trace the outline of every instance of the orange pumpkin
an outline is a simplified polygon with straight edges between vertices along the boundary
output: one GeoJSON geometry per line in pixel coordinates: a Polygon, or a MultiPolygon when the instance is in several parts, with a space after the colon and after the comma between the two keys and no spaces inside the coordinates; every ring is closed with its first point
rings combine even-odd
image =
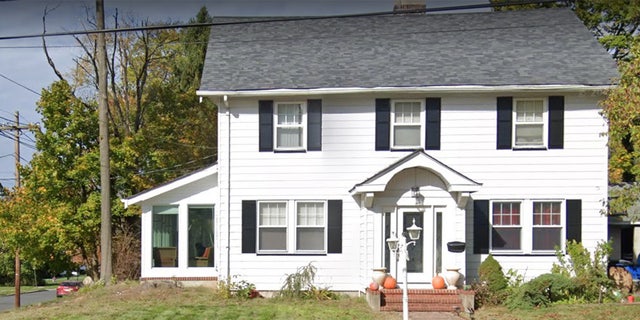
{"type": "Polygon", "coordinates": [[[437,275],[433,277],[432,281],[432,285],[434,289],[442,289],[446,288],[446,286],[444,278],[438,275],[437,275]]]}
{"type": "Polygon", "coordinates": [[[369,286],[369,290],[372,291],[376,291],[380,288],[379,287],[378,283],[374,282],[371,282],[369,286]]]}
{"type": "Polygon", "coordinates": [[[397,281],[396,280],[393,276],[389,275],[384,279],[383,286],[386,289],[395,289],[397,285],[397,281]]]}

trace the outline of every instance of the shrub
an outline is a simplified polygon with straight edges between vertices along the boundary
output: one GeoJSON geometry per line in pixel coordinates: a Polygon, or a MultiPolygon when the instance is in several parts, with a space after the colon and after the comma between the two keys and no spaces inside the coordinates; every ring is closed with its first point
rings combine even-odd
{"type": "Polygon", "coordinates": [[[221,297],[227,299],[232,298],[236,298],[245,299],[252,298],[258,296],[257,292],[254,284],[244,280],[237,281],[233,280],[239,277],[235,274],[232,278],[226,281],[222,280],[218,282],[218,292],[221,297]]]}
{"type": "Polygon", "coordinates": [[[490,255],[479,265],[479,278],[480,282],[472,284],[472,288],[475,292],[475,302],[477,308],[483,305],[498,305],[503,303],[508,293],[508,281],[498,261],[494,259],[492,255],[490,255]]]}
{"type": "Polygon", "coordinates": [[[612,250],[610,242],[599,242],[592,256],[589,251],[581,244],[572,240],[567,242],[566,247],[566,255],[559,250],[555,250],[559,262],[552,267],[552,273],[560,274],[566,277],[570,277],[577,286],[577,296],[588,302],[602,302],[603,298],[603,292],[606,292],[613,287],[613,282],[607,277],[607,259],[612,250]]]}
{"type": "Polygon", "coordinates": [[[337,298],[336,294],[332,292],[327,288],[321,288],[317,287],[313,284],[317,270],[317,268],[310,263],[308,265],[298,268],[296,273],[287,275],[284,283],[279,293],[279,297],[292,298],[312,299],[319,300],[332,300],[337,298]]]}
{"type": "Polygon", "coordinates": [[[561,301],[568,301],[574,299],[578,290],[578,286],[571,278],[561,274],[543,274],[519,287],[514,288],[512,294],[507,297],[505,304],[511,309],[521,308],[525,309],[535,307],[547,306],[553,303],[561,301]]]}

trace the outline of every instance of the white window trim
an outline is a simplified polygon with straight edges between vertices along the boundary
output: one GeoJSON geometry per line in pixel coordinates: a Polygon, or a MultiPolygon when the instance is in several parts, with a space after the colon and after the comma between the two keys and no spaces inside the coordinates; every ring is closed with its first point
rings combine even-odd
{"type": "Polygon", "coordinates": [[[493,223],[493,204],[507,202],[520,202],[520,217],[521,239],[521,250],[507,250],[493,249],[493,230],[489,232],[490,241],[489,246],[489,252],[496,255],[507,254],[521,254],[544,255],[555,254],[555,250],[533,250],[533,229],[536,227],[533,223],[533,202],[553,202],[560,203],[560,226],[561,230],[560,245],[561,251],[564,252],[565,248],[566,239],[565,235],[567,226],[566,217],[566,199],[539,198],[535,199],[496,199],[490,201],[490,221],[491,229],[496,228],[493,223]]]}
{"type": "Polygon", "coordinates": [[[294,229],[296,232],[292,232],[294,238],[292,243],[296,245],[291,249],[297,253],[318,253],[322,254],[327,253],[328,239],[328,205],[327,201],[309,200],[298,200],[293,202],[295,203],[293,212],[294,222],[294,229]],[[298,226],[297,216],[298,204],[301,203],[323,203],[323,217],[324,217],[322,226],[298,226]],[[296,248],[297,244],[297,233],[298,228],[318,228],[323,227],[323,241],[324,241],[322,250],[299,250],[296,248]]]}
{"type": "Polygon", "coordinates": [[[259,254],[289,254],[293,255],[298,254],[326,254],[328,250],[328,200],[263,200],[257,201],[256,219],[257,223],[256,234],[256,252],[259,254]],[[324,234],[324,241],[323,250],[297,250],[297,207],[298,203],[322,203],[324,212],[324,222],[323,226],[324,234]],[[261,250],[259,233],[261,228],[260,221],[260,205],[264,203],[285,203],[285,226],[270,226],[264,228],[275,227],[280,228],[284,227],[286,231],[286,250],[261,250]]]}
{"type": "Polygon", "coordinates": [[[274,103],[275,107],[273,117],[273,140],[274,150],[281,151],[298,151],[307,149],[307,110],[307,106],[306,102],[302,101],[279,101],[274,103]],[[301,106],[302,112],[301,124],[299,126],[285,125],[278,125],[278,110],[279,106],[284,104],[298,104],[301,106]],[[301,140],[302,142],[300,147],[293,147],[289,148],[283,147],[278,147],[278,137],[277,132],[278,128],[286,128],[289,127],[298,127],[302,128],[301,135],[301,140]]]}
{"type": "Polygon", "coordinates": [[[548,120],[548,99],[542,98],[513,98],[513,108],[512,117],[513,121],[512,130],[512,143],[513,149],[536,149],[547,148],[548,138],[548,129],[549,125],[548,120]],[[516,135],[517,117],[517,103],[520,101],[541,101],[543,106],[542,119],[543,128],[542,129],[542,145],[516,145],[516,141],[517,139],[516,135]]]}
{"type": "Polygon", "coordinates": [[[289,201],[281,200],[271,200],[267,201],[257,201],[256,220],[256,252],[261,253],[287,253],[290,247],[290,243],[289,239],[290,231],[289,225],[290,225],[289,213],[290,209],[289,201]],[[260,208],[261,204],[265,204],[269,203],[285,203],[285,225],[271,225],[263,227],[260,223],[260,208]],[[264,229],[277,228],[285,228],[285,250],[260,250],[260,230],[264,228],[264,229]]]}
{"type": "Polygon", "coordinates": [[[555,200],[539,199],[532,199],[531,202],[531,221],[532,229],[530,238],[531,244],[531,252],[538,253],[555,253],[555,250],[537,250],[533,249],[533,229],[538,228],[560,228],[560,241],[559,245],[562,251],[564,251],[566,237],[562,236],[565,234],[566,226],[565,215],[566,217],[565,208],[565,201],[556,199],[555,200]],[[555,203],[559,203],[560,211],[559,213],[560,217],[560,225],[535,225],[533,221],[533,215],[534,217],[533,208],[533,204],[543,202],[547,203],[551,202],[555,203]]]}
{"type": "Polygon", "coordinates": [[[421,148],[425,143],[425,126],[425,101],[417,99],[395,99],[391,101],[390,128],[390,149],[404,149],[421,148]],[[394,128],[397,126],[414,126],[416,125],[411,125],[395,124],[395,115],[396,103],[400,103],[405,102],[420,103],[420,111],[419,116],[420,118],[417,126],[419,126],[419,134],[420,144],[415,146],[396,146],[394,143],[395,139],[394,128]]]}
{"type": "Polygon", "coordinates": [[[490,252],[506,254],[504,253],[522,253],[525,246],[524,234],[525,228],[523,224],[524,215],[523,211],[524,201],[521,199],[513,199],[507,200],[504,199],[500,200],[492,200],[490,203],[490,221],[492,229],[489,234],[490,238],[490,247],[489,245],[490,252]],[[493,219],[493,205],[496,203],[520,203],[520,221],[519,225],[505,225],[495,226],[493,219]],[[493,228],[500,229],[505,229],[520,228],[520,249],[493,249],[493,228]]]}

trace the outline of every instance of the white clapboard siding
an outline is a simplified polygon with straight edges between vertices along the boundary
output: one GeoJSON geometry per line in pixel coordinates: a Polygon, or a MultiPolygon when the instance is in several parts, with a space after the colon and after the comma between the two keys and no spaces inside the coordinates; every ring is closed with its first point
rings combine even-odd
{"type": "MultiPolygon", "coordinates": [[[[218,253],[221,259],[226,259],[226,216],[230,219],[230,235],[231,275],[237,275],[265,290],[279,289],[285,276],[311,261],[318,269],[317,284],[330,286],[334,290],[360,290],[369,280],[369,270],[380,265],[382,216],[359,207],[358,199],[349,194],[349,190],[410,153],[406,152],[375,151],[375,99],[385,96],[353,95],[333,95],[293,98],[288,100],[305,101],[309,98],[322,99],[322,150],[296,153],[258,152],[258,100],[286,101],[277,97],[233,98],[229,101],[231,117],[227,117],[225,108],[220,108],[219,121],[220,208],[222,212],[218,236],[222,243],[218,253]],[[261,255],[241,253],[241,200],[275,200],[289,200],[301,199],[316,200],[339,199],[343,201],[343,253],[312,256],[296,255],[261,255]],[[227,214],[227,171],[231,165],[231,211],[227,214]],[[227,123],[231,120],[231,136],[229,140],[227,123]]],[[[564,149],[541,151],[496,150],[496,97],[506,94],[458,94],[429,95],[442,98],[441,128],[441,149],[425,152],[468,178],[482,184],[481,190],[471,195],[477,199],[582,199],[583,215],[583,241],[592,248],[598,240],[606,239],[606,220],[599,214],[606,195],[607,177],[606,138],[600,134],[606,131],[606,124],[598,113],[597,95],[565,94],[565,108],[564,149]]],[[[556,258],[548,256],[498,256],[505,270],[512,268],[520,270],[529,278],[547,271],[556,258]]],[[[471,241],[473,229],[472,205],[470,200],[465,210],[457,209],[445,219],[455,227],[443,242],[455,240],[471,241]]],[[[447,264],[466,263],[465,271],[471,275],[477,273],[477,267],[485,256],[473,255],[472,243],[467,245],[467,254],[444,258],[447,264]]],[[[407,98],[424,100],[425,96],[395,94],[393,98],[407,98]]],[[[518,94],[514,97],[546,97],[547,93],[534,95],[518,94]]],[[[224,273],[228,272],[224,263],[218,267],[224,273]]],[[[547,95],[560,95],[556,92],[547,95]]]]}

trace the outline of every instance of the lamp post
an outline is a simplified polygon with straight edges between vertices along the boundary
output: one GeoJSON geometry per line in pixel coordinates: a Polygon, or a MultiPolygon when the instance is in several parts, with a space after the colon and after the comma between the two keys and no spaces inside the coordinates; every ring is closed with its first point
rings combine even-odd
{"type": "Polygon", "coordinates": [[[402,289],[403,293],[402,299],[403,313],[403,320],[408,320],[408,286],[407,263],[409,260],[408,252],[407,250],[409,245],[415,245],[417,240],[419,239],[422,228],[415,225],[415,219],[413,219],[413,224],[406,229],[410,240],[408,243],[405,236],[401,234],[400,238],[396,238],[394,235],[386,240],[389,250],[396,255],[396,259],[402,261],[400,262],[404,275],[404,280],[402,289]]]}

